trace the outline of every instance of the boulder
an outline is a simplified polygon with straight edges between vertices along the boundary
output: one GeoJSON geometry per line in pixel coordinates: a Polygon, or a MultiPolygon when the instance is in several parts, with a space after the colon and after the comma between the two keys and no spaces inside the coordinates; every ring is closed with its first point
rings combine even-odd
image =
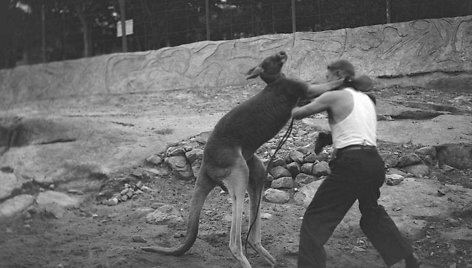
{"type": "Polygon", "coordinates": [[[420,157],[423,162],[429,165],[434,165],[437,153],[436,150],[437,149],[433,146],[426,146],[415,150],[415,153],[420,157]]]}
{"type": "Polygon", "coordinates": [[[328,162],[324,161],[321,161],[313,166],[313,175],[319,177],[327,175],[331,173],[330,168],[328,162]]]}
{"type": "Polygon", "coordinates": [[[399,156],[395,154],[390,154],[386,155],[382,155],[382,159],[384,160],[385,164],[386,167],[389,168],[396,167],[398,165],[399,161],[399,156]]]}
{"type": "Polygon", "coordinates": [[[184,221],[179,210],[175,207],[171,205],[162,205],[154,211],[146,215],[146,222],[149,223],[159,225],[169,225],[182,224],[184,221]]]}
{"type": "Polygon", "coordinates": [[[330,150],[330,152],[323,151],[318,154],[317,156],[317,160],[320,161],[324,161],[329,162],[329,160],[331,156],[332,150],[330,150]]]}
{"type": "Polygon", "coordinates": [[[276,179],[273,180],[270,187],[278,189],[281,188],[290,188],[290,189],[294,187],[294,181],[292,177],[291,176],[289,177],[283,177],[276,179]]]}
{"type": "Polygon", "coordinates": [[[303,173],[299,173],[296,177],[295,179],[295,183],[299,185],[302,184],[307,184],[312,182],[318,179],[318,178],[312,175],[307,174],[303,173]]]}
{"type": "Polygon", "coordinates": [[[19,190],[22,188],[23,183],[23,179],[19,179],[14,173],[7,173],[0,171],[0,200],[2,200],[9,197],[14,191],[19,190]]]}
{"type": "Polygon", "coordinates": [[[291,173],[292,177],[296,177],[300,172],[300,166],[297,162],[293,162],[286,165],[287,170],[291,173]]]}
{"type": "Polygon", "coordinates": [[[387,174],[388,175],[392,174],[396,174],[400,175],[404,177],[407,175],[406,173],[398,169],[394,168],[389,168],[387,174]]]}
{"type": "Polygon", "coordinates": [[[165,159],[166,163],[168,164],[172,171],[178,178],[186,180],[189,180],[194,178],[194,174],[191,166],[184,155],[178,155],[176,156],[172,156],[165,159]]]}
{"type": "Polygon", "coordinates": [[[300,147],[295,150],[303,154],[304,155],[305,155],[309,154],[310,150],[307,146],[303,147],[300,147]]]}
{"type": "Polygon", "coordinates": [[[197,149],[193,149],[185,153],[185,155],[190,164],[194,164],[193,163],[198,160],[201,161],[203,158],[203,149],[195,148],[197,149]]]}
{"type": "Polygon", "coordinates": [[[202,145],[206,144],[206,143],[208,139],[211,134],[211,131],[206,131],[208,132],[204,132],[192,138],[191,137],[191,141],[194,141],[202,145]]]}
{"type": "Polygon", "coordinates": [[[310,174],[308,175],[313,175],[313,169],[315,164],[313,163],[305,163],[301,166],[300,171],[301,173],[310,174]]]}
{"type": "Polygon", "coordinates": [[[397,174],[388,174],[387,176],[386,174],[386,179],[385,183],[388,185],[393,186],[400,184],[404,179],[405,178],[401,175],[397,174]]]}
{"type": "Polygon", "coordinates": [[[139,207],[135,209],[134,210],[132,216],[133,218],[138,219],[139,219],[146,216],[150,213],[154,211],[155,211],[155,209],[151,207],[139,207]]]}
{"type": "Polygon", "coordinates": [[[433,146],[425,146],[420,148],[419,148],[415,150],[415,154],[416,154],[420,156],[429,155],[434,158],[436,157],[436,148],[433,146]]]}
{"type": "Polygon", "coordinates": [[[270,183],[267,185],[271,185],[270,184],[274,179],[272,175],[268,174],[264,181],[270,183]]]}
{"type": "Polygon", "coordinates": [[[315,193],[321,184],[324,180],[319,180],[308,184],[300,188],[296,194],[295,192],[294,198],[295,202],[300,205],[307,207],[310,203],[315,193]]]}
{"type": "Polygon", "coordinates": [[[399,167],[404,167],[414,165],[420,163],[421,163],[421,159],[418,155],[414,153],[411,153],[400,157],[396,166],[399,167]]]}
{"type": "Polygon", "coordinates": [[[191,165],[192,171],[194,175],[194,176],[198,176],[201,167],[202,161],[201,159],[198,159],[194,161],[191,165]]]}
{"type": "Polygon", "coordinates": [[[162,177],[162,176],[166,176],[170,175],[170,172],[168,167],[164,166],[160,166],[157,168],[143,168],[143,173],[147,173],[151,178],[155,176],[162,177]]]}
{"type": "Polygon", "coordinates": [[[280,204],[287,203],[290,199],[290,195],[289,193],[282,190],[281,190],[270,188],[265,191],[263,196],[265,200],[272,203],[276,203],[280,204]]]}
{"type": "Polygon", "coordinates": [[[270,170],[270,174],[272,175],[274,179],[277,179],[283,177],[291,177],[291,174],[285,167],[281,166],[276,166],[270,170]]]}
{"type": "Polygon", "coordinates": [[[8,199],[2,203],[0,203],[0,220],[3,219],[11,217],[21,212],[33,204],[34,200],[34,197],[30,195],[24,194],[22,195],[18,195],[12,198],[8,199]]]}
{"type": "Polygon", "coordinates": [[[313,163],[317,161],[318,160],[318,156],[315,154],[309,154],[304,157],[304,162],[307,163],[313,163]]]}
{"type": "Polygon", "coordinates": [[[73,125],[66,122],[57,122],[48,118],[43,118],[39,117],[37,118],[22,118],[10,125],[11,129],[10,128],[9,146],[16,147],[41,144],[40,145],[62,142],[75,141],[78,135],[73,125]]]}
{"type": "Polygon", "coordinates": [[[158,155],[152,155],[147,158],[146,157],[146,162],[148,163],[156,166],[162,163],[163,161],[163,159],[158,155]]]}
{"type": "Polygon", "coordinates": [[[296,162],[300,164],[302,164],[304,160],[304,154],[302,152],[295,150],[291,150],[288,156],[288,157],[291,161],[292,162],[296,162]]]}
{"type": "Polygon", "coordinates": [[[284,159],[278,157],[274,159],[272,163],[272,165],[273,167],[278,166],[284,166],[286,164],[284,159]]]}
{"type": "Polygon", "coordinates": [[[34,177],[35,181],[41,184],[55,184],[59,189],[64,190],[75,189],[83,192],[90,191],[94,191],[100,189],[102,185],[109,177],[109,170],[103,166],[92,163],[83,163],[70,161],[66,161],[61,167],[43,177],[34,177]]]}
{"type": "Polygon", "coordinates": [[[176,156],[185,155],[186,151],[185,148],[181,147],[169,147],[166,152],[166,156],[169,157],[176,156]]]}
{"type": "Polygon", "coordinates": [[[405,167],[404,170],[409,173],[415,176],[415,177],[422,178],[429,175],[430,171],[430,169],[427,165],[423,164],[419,164],[417,165],[413,165],[405,167]]]}
{"type": "Polygon", "coordinates": [[[67,208],[72,207],[78,207],[83,200],[81,197],[75,196],[71,196],[61,192],[53,191],[44,191],[46,192],[42,192],[37,196],[36,201],[38,204],[40,208],[49,206],[53,204],[57,204],[61,207],[67,208]]]}
{"type": "Polygon", "coordinates": [[[460,169],[472,169],[472,144],[444,144],[439,146],[436,146],[438,165],[442,166],[446,164],[455,168],[460,169]]]}

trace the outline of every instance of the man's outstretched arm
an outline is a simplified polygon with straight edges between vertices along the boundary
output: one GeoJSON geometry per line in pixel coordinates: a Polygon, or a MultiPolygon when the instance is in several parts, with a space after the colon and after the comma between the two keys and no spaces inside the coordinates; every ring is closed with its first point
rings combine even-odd
{"type": "Polygon", "coordinates": [[[331,93],[325,93],[327,94],[323,94],[308,104],[303,106],[299,107],[298,106],[292,109],[292,117],[295,119],[301,119],[316,113],[319,113],[328,110],[330,106],[333,101],[333,97],[331,93]]]}
{"type": "Polygon", "coordinates": [[[354,77],[347,80],[346,78],[330,82],[319,84],[309,84],[307,94],[307,98],[310,99],[315,98],[328,91],[342,87],[346,86],[349,87],[353,87],[358,90],[362,92],[370,92],[373,88],[373,82],[371,78],[366,75],[361,75],[354,77]]]}
{"type": "Polygon", "coordinates": [[[328,91],[339,87],[343,85],[344,79],[334,81],[320,84],[309,84],[307,92],[307,98],[311,99],[319,96],[328,91]]]}

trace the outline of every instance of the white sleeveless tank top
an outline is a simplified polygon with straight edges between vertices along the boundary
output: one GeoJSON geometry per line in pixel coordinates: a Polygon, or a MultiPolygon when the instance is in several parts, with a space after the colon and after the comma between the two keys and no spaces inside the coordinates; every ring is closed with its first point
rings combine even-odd
{"type": "Polygon", "coordinates": [[[376,139],[377,117],[374,103],[366,94],[357,91],[351,88],[345,88],[344,90],[350,93],[353,99],[353,108],[350,114],[346,118],[339,122],[334,124],[330,124],[330,126],[332,133],[334,148],[340,149],[350,145],[365,145],[376,146],[376,139]]]}

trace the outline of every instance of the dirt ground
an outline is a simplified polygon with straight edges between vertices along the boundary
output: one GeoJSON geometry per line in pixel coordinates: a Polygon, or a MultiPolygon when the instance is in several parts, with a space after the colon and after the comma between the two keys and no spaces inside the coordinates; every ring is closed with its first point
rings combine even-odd
{"type": "MultiPolygon", "coordinates": [[[[202,212],[198,239],[192,248],[185,255],[178,257],[166,256],[142,251],[140,247],[154,244],[173,245],[182,239],[184,226],[153,225],[145,222],[146,208],[154,208],[163,202],[180,208],[185,219],[194,183],[165,176],[142,177],[145,167],[143,160],[149,155],[140,155],[139,164],[113,170],[107,184],[108,190],[120,191],[125,183],[132,184],[142,181],[150,190],[115,206],[106,206],[101,203],[98,193],[87,195],[87,200],[77,208],[69,209],[62,218],[57,219],[41,213],[26,212],[9,221],[0,223],[0,267],[150,267],[239,267],[231,255],[228,248],[230,222],[227,218],[231,210],[227,195],[216,189],[210,193],[202,212]]],[[[259,86],[201,90],[177,90],[160,94],[137,94],[125,96],[116,96],[106,101],[102,100],[95,102],[87,100],[56,104],[56,108],[64,113],[75,114],[101,115],[114,112],[114,121],[129,123],[134,120],[139,121],[142,114],[156,110],[168,115],[187,115],[214,114],[218,116],[257,91],[259,86]]],[[[277,260],[277,267],[296,267],[298,235],[304,208],[291,201],[285,204],[262,203],[262,212],[272,214],[271,218],[262,220],[262,243],[277,260]]],[[[421,238],[410,242],[427,267],[447,268],[451,267],[472,267],[472,242],[469,238],[452,244],[441,239],[441,232],[453,226],[448,218],[427,218],[428,223],[421,238]]],[[[328,257],[328,267],[348,268],[373,267],[385,267],[379,255],[358,228],[349,232],[336,230],[326,246],[328,257]]],[[[472,104],[452,102],[458,95],[471,97],[471,93],[437,91],[421,89],[392,87],[375,91],[377,98],[383,101],[398,101],[400,95],[403,101],[439,104],[457,108],[461,114],[470,114],[472,104]]],[[[447,183],[462,185],[471,189],[472,172],[457,170],[446,178],[441,176],[447,183]]],[[[418,145],[380,142],[379,147],[381,151],[411,151],[418,145]]],[[[247,256],[253,267],[270,267],[265,261],[248,247],[247,256]]],[[[472,209],[454,216],[461,219],[453,223],[472,228],[472,209]]],[[[310,144],[311,140],[296,140],[284,146],[281,154],[296,147],[310,144]]],[[[35,109],[39,106],[48,106],[47,101],[28,105],[29,109],[35,109]]],[[[294,127],[308,131],[314,131],[310,126],[300,123],[294,127]]],[[[170,127],[167,133],[161,129],[159,134],[172,136],[173,131],[170,127]]],[[[245,219],[243,229],[245,238],[247,223],[245,219]]],[[[268,148],[261,148],[260,153],[268,148]]]]}

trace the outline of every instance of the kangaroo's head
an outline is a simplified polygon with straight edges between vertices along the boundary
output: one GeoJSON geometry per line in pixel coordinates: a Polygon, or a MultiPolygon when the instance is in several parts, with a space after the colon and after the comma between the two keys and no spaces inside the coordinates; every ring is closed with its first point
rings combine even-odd
{"type": "Polygon", "coordinates": [[[285,76],[281,71],[283,65],[287,60],[288,56],[283,50],[277,53],[266,58],[258,65],[247,72],[247,79],[251,79],[255,78],[259,76],[265,83],[269,84],[280,78],[285,77],[285,76]]]}

